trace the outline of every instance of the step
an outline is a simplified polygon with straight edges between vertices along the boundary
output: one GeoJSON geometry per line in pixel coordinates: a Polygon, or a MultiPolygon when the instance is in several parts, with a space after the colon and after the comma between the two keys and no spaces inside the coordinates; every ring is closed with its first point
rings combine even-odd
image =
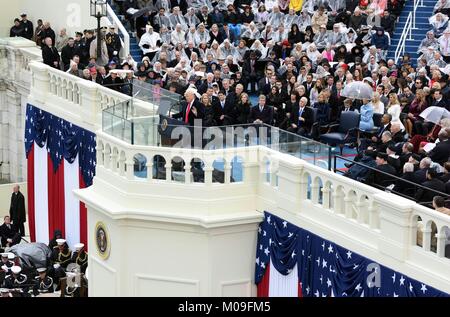
{"type": "MultiPolygon", "coordinates": [[[[428,15],[428,17],[422,17],[416,16],[416,21],[419,21],[423,23],[429,23],[430,20],[428,15]]],[[[400,22],[406,22],[408,19],[408,17],[399,17],[401,18],[397,21],[400,22]]]]}
{"type": "MultiPolygon", "coordinates": [[[[407,38],[406,40],[406,44],[407,43],[411,45],[420,45],[420,44],[422,40],[414,39],[411,40],[407,38]]],[[[391,45],[398,44],[399,40],[400,39],[395,39],[391,40],[391,45]]]]}
{"type": "MultiPolygon", "coordinates": [[[[427,31],[432,29],[430,25],[427,23],[421,23],[417,21],[416,21],[415,25],[417,30],[420,30],[427,31]]],[[[404,27],[406,23],[398,23],[397,27],[396,25],[396,30],[403,30],[404,27]]]]}

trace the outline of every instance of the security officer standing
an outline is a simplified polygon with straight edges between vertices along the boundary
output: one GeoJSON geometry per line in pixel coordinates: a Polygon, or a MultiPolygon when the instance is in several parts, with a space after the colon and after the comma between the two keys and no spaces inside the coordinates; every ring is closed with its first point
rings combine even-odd
{"type": "Polygon", "coordinates": [[[115,26],[111,25],[109,29],[110,31],[105,37],[107,47],[108,51],[109,60],[111,61],[113,57],[119,58],[120,51],[122,46],[120,37],[119,36],[115,31],[115,26]]]}
{"type": "Polygon", "coordinates": [[[21,237],[25,236],[25,231],[24,224],[26,221],[25,200],[23,195],[20,191],[20,186],[15,184],[11,198],[10,211],[10,218],[12,222],[20,234],[21,237]]]}
{"type": "Polygon", "coordinates": [[[24,37],[29,40],[32,40],[34,32],[33,23],[27,19],[27,15],[28,14],[24,13],[22,14],[21,15],[21,25],[23,26],[24,30],[24,37]]]}

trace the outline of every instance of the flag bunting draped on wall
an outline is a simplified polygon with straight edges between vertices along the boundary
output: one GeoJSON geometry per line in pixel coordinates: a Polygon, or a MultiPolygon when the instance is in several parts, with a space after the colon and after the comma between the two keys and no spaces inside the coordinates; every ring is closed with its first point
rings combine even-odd
{"type": "Polygon", "coordinates": [[[61,230],[70,247],[79,242],[84,243],[87,247],[87,212],[85,207],[75,196],[72,192],[73,190],[87,187],[91,185],[95,174],[96,156],[96,139],[95,134],[33,106],[28,103],[26,113],[25,136],[25,148],[27,157],[28,195],[28,207],[30,234],[32,241],[48,243],[53,237],[55,230],[61,230]]]}
{"type": "Polygon", "coordinates": [[[408,297],[448,297],[449,295],[400,273],[379,264],[296,226],[272,214],[265,212],[264,221],[259,225],[256,258],[255,282],[258,287],[258,297],[290,296],[295,297],[408,297]]]}

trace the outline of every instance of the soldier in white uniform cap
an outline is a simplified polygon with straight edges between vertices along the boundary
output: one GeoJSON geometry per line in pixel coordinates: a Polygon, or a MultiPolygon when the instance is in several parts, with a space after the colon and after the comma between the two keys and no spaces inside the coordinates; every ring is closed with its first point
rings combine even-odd
{"type": "Polygon", "coordinates": [[[4,283],[5,287],[10,289],[15,288],[21,288],[27,282],[27,278],[26,275],[22,274],[21,273],[22,270],[20,266],[12,266],[11,269],[11,274],[6,276],[4,283]]]}
{"type": "Polygon", "coordinates": [[[10,270],[13,265],[14,267],[14,262],[10,259],[12,258],[13,260],[15,256],[13,253],[7,252],[1,254],[1,269],[6,272],[8,273],[10,270]]]}
{"type": "Polygon", "coordinates": [[[58,247],[59,248],[55,248],[52,252],[51,259],[53,264],[58,264],[65,269],[70,262],[71,260],[71,252],[67,244],[65,239],[58,239],[56,240],[58,247]]]}
{"type": "Polygon", "coordinates": [[[39,275],[35,277],[35,284],[33,288],[33,292],[35,296],[40,294],[43,293],[54,293],[53,280],[51,277],[47,276],[47,268],[43,267],[37,269],[38,274],[39,275]]]}
{"type": "Polygon", "coordinates": [[[82,273],[84,273],[87,267],[88,259],[88,255],[84,248],[85,245],[82,243],[78,243],[74,246],[75,250],[72,255],[72,263],[75,263],[80,266],[80,269],[82,273]]]}

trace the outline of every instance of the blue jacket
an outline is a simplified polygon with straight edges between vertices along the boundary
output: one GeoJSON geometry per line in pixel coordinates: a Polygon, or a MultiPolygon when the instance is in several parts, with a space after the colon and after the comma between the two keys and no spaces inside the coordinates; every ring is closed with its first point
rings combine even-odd
{"type": "MultiPolygon", "coordinates": [[[[356,164],[353,164],[348,171],[348,175],[351,179],[357,180],[366,176],[370,171],[370,169],[364,166],[356,164]]],[[[360,163],[373,168],[376,167],[376,163],[374,159],[368,156],[363,156],[359,163],[360,163]]]]}
{"type": "Polygon", "coordinates": [[[378,29],[383,31],[382,35],[378,35],[378,31],[374,34],[372,35],[371,44],[376,46],[377,49],[387,50],[389,47],[389,40],[388,36],[384,33],[384,29],[380,28],[378,29]]]}

